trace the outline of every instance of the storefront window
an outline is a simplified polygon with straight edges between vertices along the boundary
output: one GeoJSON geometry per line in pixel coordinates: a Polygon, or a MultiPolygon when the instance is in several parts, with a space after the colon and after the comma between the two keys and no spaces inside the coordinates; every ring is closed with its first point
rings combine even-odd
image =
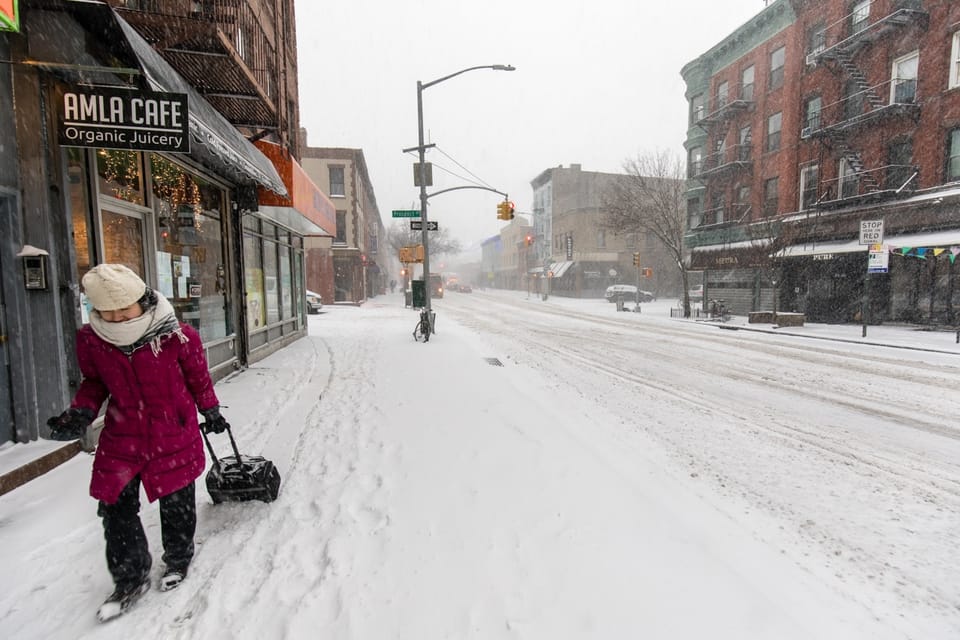
{"type": "Polygon", "coordinates": [[[244,283],[246,295],[248,331],[252,332],[265,326],[266,322],[266,317],[262,261],[261,256],[262,242],[259,237],[250,233],[244,233],[243,244],[245,274],[244,275],[244,283]]]}
{"type": "Polygon", "coordinates": [[[279,250],[280,286],[281,303],[282,315],[284,319],[289,319],[295,317],[294,298],[291,276],[290,253],[289,247],[285,245],[280,245],[279,250]]]}
{"type": "Polygon", "coordinates": [[[230,318],[226,282],[226,265],[223,247],[222,213],[226,197],[224,190],[161,156],[153,154],[150,158],[153,181],[152,190],[156,200],[157,230],[157,288],[173,305],[180,320],[195,327],[205,342],[225,337],[233,333],[230,318]]]}
{"type": "Polygon", "coordinates": [[[141,168],[141,158],[139,152],[124,150],[98,149],[96,153],[100,194],[109,196],[135,204],[144,205],[143,184],[143,178],[141,168]]]}
{"type": "MultiPolygon", "coordinates": [[[[265,299],[266,301],[266,319],[268,325],[280,321],[280,299],[278,281],[277,242],[265,239],[263,244],[264,246],[264,261],[263,268],[266,287],[265,299]]],[[[273,232],[271,228],[271,236],[273,232]]]]}

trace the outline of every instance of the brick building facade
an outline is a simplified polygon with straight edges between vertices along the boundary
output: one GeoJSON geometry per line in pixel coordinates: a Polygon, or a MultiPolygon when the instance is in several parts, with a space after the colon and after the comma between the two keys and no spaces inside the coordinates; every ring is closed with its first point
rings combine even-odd
{"type": "Polygon", "coordinates": [[[688,152],[688,244],[691,268],[704,269],[708,297],[725,297],[736,313],[777,307],[805,312],[811,320],[845,322],[867,320],[954,323],[960,296],[956,295],[954,258],[960,246],[960,167],[955,159],[960,153],[960,69],[960,5],[946,1],[892,0],[832,1],[778,0],[682,70],[690,107],[690,127],[685,145],[688,152]],[[885,241],[880,249],[887,271],[867,274],[867,246],[859,243],[860,222],[883,220],[885,241]]]}

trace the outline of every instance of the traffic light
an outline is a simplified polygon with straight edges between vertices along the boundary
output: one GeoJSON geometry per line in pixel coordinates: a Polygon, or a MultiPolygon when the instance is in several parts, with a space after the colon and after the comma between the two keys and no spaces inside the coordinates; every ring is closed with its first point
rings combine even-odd
{"type": "Polygon", "coordinates": [[[514,219],[514,203],[506,200],[497,204],[498,219],[505,220],[510,220],[514,219]]]}
{"type": "Polygon", "coordinates": [[[640,254],[639,252],[635,252],[634,254],[633,252],[633,265],[639,267],[640,265],[640,254]]]}
{"type": "Polygon", "coordinates": [[[531,246],[533,243],[533,236],[529,234],[527,236],[526,234],[525,242],[527,246],[531,246]]]}

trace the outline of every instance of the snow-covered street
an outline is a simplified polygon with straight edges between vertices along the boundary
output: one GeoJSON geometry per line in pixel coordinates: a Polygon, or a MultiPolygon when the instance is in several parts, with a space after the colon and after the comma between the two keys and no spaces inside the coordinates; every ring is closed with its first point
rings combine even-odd
{"type": "MultiPolygon", "coordinates": [[[[284,479],[277,502],[214,505],[198,483],[198,551],[184,585],[168,594],[152,590],[125,617],[101,626],[93,613],[112,587],[105,565],[101,525],[87,490],[91,460],[85,453],[0,499],[0,560],[7,576],[0,594],[0,637],[21,639],[98,638],[308,638],[429,640],[434,638],[857,639],[944,639],[960,637],[960,426],[960,349],[950,334],[909,335],[874,326],[862,341],[859,327],[803,327],[805,337],[719,328],[714,324],[669,319],[669,301],[644,304],[642,313],[618,313],[605,300],[540,299],[517,292],[478,291],[435,300],[439,333],[426,345],[411,338],[416,318],[399,294],[377,297],[361,307],[331,306],[310,319],[310,336],[216,385],[242,451],[275,460],[284,479]],[[862,343],[884,340],[933,350],[898,349],[862,343]],[[817,340],[846,332],[850,341],[817,340]]],[[[157,506],[143,508],[157,578],[162,568],[157,506]]],[[[225,437],[213,441],[227,455],[225,437]]]]}

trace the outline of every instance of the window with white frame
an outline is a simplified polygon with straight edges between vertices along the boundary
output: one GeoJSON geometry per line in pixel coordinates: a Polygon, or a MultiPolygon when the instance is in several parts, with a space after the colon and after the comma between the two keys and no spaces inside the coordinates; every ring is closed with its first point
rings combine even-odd
{"type": "Polygon", "coordinates": [[[701,120],[705,116],[706,106],[706,102],[705,95],[701,93],[692,97],[690,103],[690,123],[695,124],[701,120]]]}
{"type": "Polygon", "coordinates": [[[330,191],[329,196],[345,196],[344,167],[340,166],[329,166],[330,191]]]}
{"type": "Polygon", "coordinates": [[[825,23],[821,22],[811,27],[808,33],[808,53],[814,55],[818,54],[826,49],[826,28],[825,23]]]}
{"type": "Polygon", "coordinates": [[[840,198],[850,198],[859,194],[859,182],[860,176],[852,162],[848,158],[844,157],[840,163],[840,198]]]}
{"type": "Polygon", "coordinates": [[[800,193],[799,210],[802,211],[811,208],[817,201],[819,178],[819,164],[812,164],[801,168],[799,189],[800,193]]]}
{"type": "Polygon", "coordinates": [[[700,198],[692,198],[687,201],[687,222],[689,230],[700,226],[702,222],[702,207],[700,198]]]}
{"type": "Polygon", "coordinates": [[[770,152],[779,150],[781,141],[782,115],[782,111],[769,116],[767,130],[767,140],[766,151],[770,152]]]}
{"type": "Polygon", "coordinates": [[[688,178],[692,178],[698,175],[702,170],[702,156],[703,152],[700,146],[690,149],[688,156],[688,178]]]}
{"type": "Polygon", "coordinates": [[[597,230],[597,247],[601,249],[606,248],[606,238],[604,229],[597,230]]]}
{"type": "Polygon", "coordinates": [[[960,31],[953,33],[952,40],[948,87],[953,88],[960,87],[960,31]]]}
{"type": "Polygon", "coordinates": [[[861,0],[853,5],[850,16],[851,20],[851,35],[857,34],[866,29],[869,23],[870,8],[873,0],[861,0]]]}
{"type": "Polygon", "coordinates": [[[738,222],[750,211],[751,189],[750,185],[740,185],[736,190],[736,199],[733,212],[738,222]]]}
{"type": "Polygon", "coordinates": [[[947,156],[946,181],[956,181],[960,180],[960,128],[955,128],[949,132],[947,144],[947,156]]]}
{"type": "Polygon", "coordinates": [[[778,186],[779,180],[778,176],[765,180],[764,185],[763,216],[772,216],[777,214],[778,206],[779,188],[778,186]]]}
{"type": "Polygon", "coordinates": [[[896,59],[893,63],[891,82],[891,91],[890,100],[891,104],[913,104],[916,98],[917,80],[919,61],[919,52],[915,51],[907,55],[896,59]]]}
{"type": "Polygon", "coordinates": [[[805,116],[802,135],[809,136],[812,132],[821,128],[821,119],[822,99],[819,95],[810,98],[806,101],[805,116]]]}
{"type": "Polygon", "coordinates": [[[748,101],[753,101],[754,97],[755,65],[750,65],[742,70],[741,75],[740,100],[748,101]]]}
{"type": "Polygon", "coordinates": [[[729,103],[729,81],[722,81],[717,86],[715,110],[721,109],[729,103]]]}
{"type": "Polygon", "coordinates": [[[744,162],[750,160],[752,153],[752,129],[750,124],[746,124],[739,130],[737,156],[738,160],[744,162]]]}
{"type": "Polygon", "coordinates": [[[782,86],[784,81],[785,47],[782,46],[772,52],[770,58],[770,66],[768,90],[776,89],[782,86]]]}

